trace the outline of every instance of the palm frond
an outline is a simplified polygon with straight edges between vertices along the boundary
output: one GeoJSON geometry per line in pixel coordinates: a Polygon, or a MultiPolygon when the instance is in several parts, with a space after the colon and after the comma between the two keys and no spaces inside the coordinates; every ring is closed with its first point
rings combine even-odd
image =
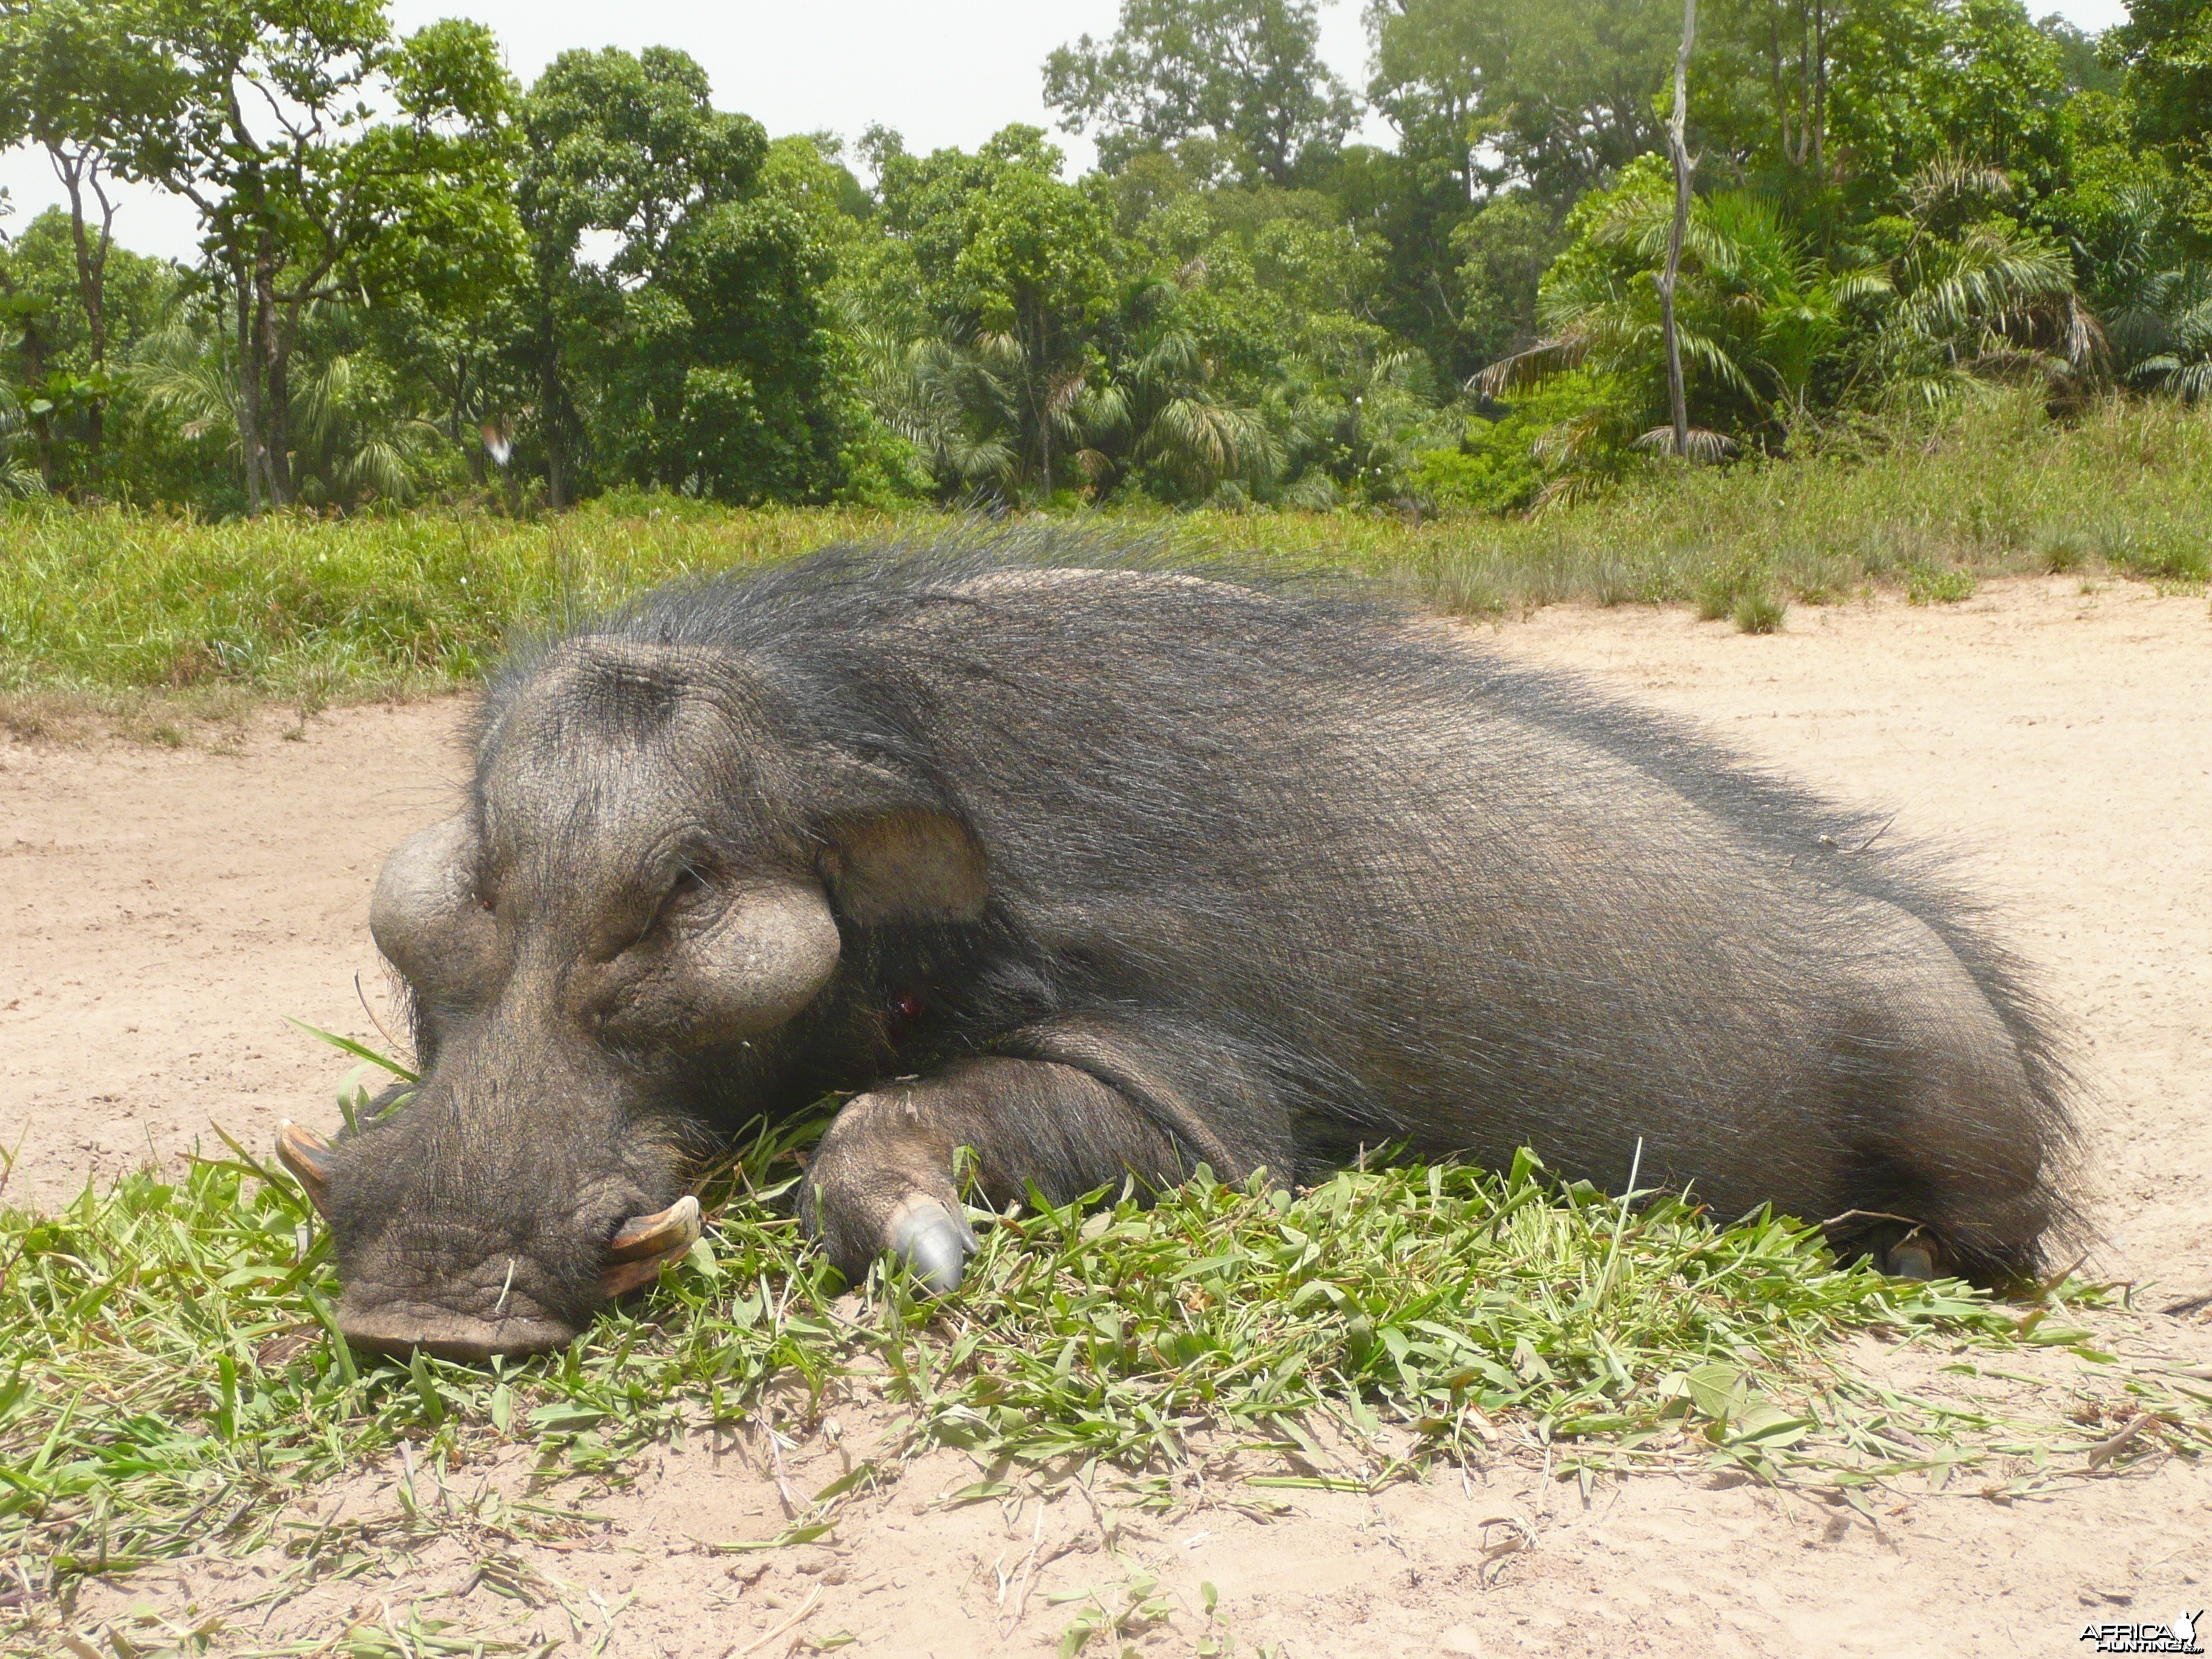
{"type": "Polygon", "coordinates": [[[1493,362],[1468,380],[1467,389],[1480,396],[1496,398],[1534,388],[1552,379],[1582,367],[1589,353],[1593,339],[1589,332],[1558,336],[1537,342],[1528,348],[1493,362]]]}
{"type": "MultiPolygon", "coordinates": [[[[1711,429],[1692,426],[1686,434],[1686,455],[1692,460],[1711,463],[1728,459],[1738,453],[1740,447],[1734,439],[1711,429]]],[[[1631,447],[1649,453],[1665,454],[1673,452],[1674,433],[1671,425],[1651,428],[1636,437],[1631,447]]]]}

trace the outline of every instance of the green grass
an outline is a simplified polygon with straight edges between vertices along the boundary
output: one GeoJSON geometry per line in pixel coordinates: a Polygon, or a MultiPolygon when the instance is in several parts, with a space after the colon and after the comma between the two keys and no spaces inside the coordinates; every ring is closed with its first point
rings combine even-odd
{"type": "MultiPolygon", "coordinates": [[[[646,1297],[604,1316],[561,1354],[489,1367],[359,1360],[331,1335],[335,1285],[325,1240],[291,1182],[246,1157],[194,1163],[180,1182],[143,1171],[52,1216],[0,1212],[0,1556],[17,1560],[42,1596],[83,1575],[120,1574],[185,1552],[284,1547],[305,1577],[366,1570],[346,1530],[284,1517],[283,1501],[401,1446],[410,1515],[459,1468],[505,1447],[528,1447],[540,1474],[621,1480],[639,1449],[781,1413],[805,1418],[834,1387],[878,1394],[911,1415],[914,1443],[965,1445],[997,1472],[954,1501],[997,1497],[1030,1472],[1112,1468],[1135,1496],[1201,1449],[1245,1447],[1250,1502],[1274,1489],[1369,1490],[1429,1462],[1516,1449],[1565,1474],[1700,1458],[1844,1487],[2027,1456],[2050,1477],[2081,1469],[2110,1422],[2150,1412],[2122,1456],[2212,1449],[2212,1395],[2091,1351],[2071,1285],[2032,1305],[2005,1305],[1954,1283],[1913,1285],[1835,1261],[1808,1226],[1762,1213],[1723,1225],[1666,1196],[1634,1205],[1550,1179],[1526,1154],[1504,1176],[1448,1166],[1346,1171],[1302,1194],[1198,1180],[1146,1209],[1129,1196],[1097,1213],[1043,1208],[998,1219],[957,1297],[936,1304],[878,1278],[857,1298],[802,1242],[779,1200],[816,1126],[757,1141],[708,1185],[710,1232],[646,1297]],[[2032,1423],[1888,1392],[1836,1363],[1837,1339],[1866,1329],[1991,1353],[2071,1346],[2101,1376],[2069,1396],[2101,1401],[2079,1419],[2032,1423]]],[[[736,1549],[819,1537],[845,1493],[896,1471],[863,1464],[773,1539],[724,1540],[736,1549]]],[[[506,1533],[560,1533],[574,1511],[495,1498],[506,1533]]]]}
{"type": "MultiPolygon", "coordinates": [[[[2212,570],[2212,416],[2172,404],[2112,402],[2062,428],[2020,403],[1978,409],[1945,434],[1849,453],[1653,475],[1601,499],[1531,520],[1452,516],[1415,523],[1389,513],[1078,514],[1070,518],[1112,535],[1152,538],[1192,555],[1259,552],[1381,576],[1445,611],[1474,614],[1566,601],[1696,603],[1708,617],[1729,617],[1745,596],[1820,605],[1885,585],[1940,602],[1990,574],[2089,568],[2166,582],[2203,583],[2212,570]]],[[[23,505],[0,514],[0,692],[193,690],[322,702],[473,681],[516,630],[539,629],[671,578],[788,557],[834,539],[942,531],[957,521],[924,508],[897,515],[838,509],[728,510],[672,498],[629,496],[536,523],[430,512],[335,523],[297,517],[210,526],[124,511],[23,505]]]]}

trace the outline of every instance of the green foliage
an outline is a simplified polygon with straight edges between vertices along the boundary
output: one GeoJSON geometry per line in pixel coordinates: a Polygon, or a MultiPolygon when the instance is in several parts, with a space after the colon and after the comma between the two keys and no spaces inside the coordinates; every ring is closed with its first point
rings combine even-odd
{"type": "Polygon", "coordinates": [[[1743,593],[1735,602],[1732,613],[1738,631],[1757,635],[1771,634],[1780,629],[1786,610],[1785,603],[1766,592],[1754,592],[1743,593]]]}
{"type": "Polygon", "coordinates": [[[1045,66],[1045,101],[1062,112],[1063,131],[1097,131],[1101,164],[1114,172],[1146,150],[1182,151],[1207,175],[1291,184],[1303,157],[1332,151],[1356,121],[1352,100],[1317,56],[1319,30],[1316,0],[1122,0],[1119,27],[1109,43],[1095,43],[1088,36],[1051,54],[1045,66]]]}
{"type": "MultiPolygon", "coordinates": [[[[1994,1352],[2087,1340],[2059,1297],[2023,1317],[1953,1283],[1909,1283],[1832,1261],[1812,1228],[1761,1213],[1720,1225],[1676,1198],[1619,1199],[1552,1181],[1527,1153],[1502,1176],[1448,1166],[1338,1174],[1306,1194],[1195,1180],[1145,1210],[1129,1197],[1088,1220],[1079,1206],[996,1218],[955,1304],[914,1300],[903,1279],[877,1279],[859,1315],[830,1307],[843,1285],[781,1210],[804,1127],[755,1139],[705,1185],[709,1231],[636,1307],[607,1313],[559,1354],[489,1366],[356,1359],[333,1334],[328,1244],[294,1187],[246,1158],[195,1163],[180,1182],[143,1171],[48,1217],[0,1211],[0,1341],[10,1360],[0,1389],[0,1543],[46,1595],[81,1575],[118,1574],[210,1547],[245,1553],[283,1530],[283,1499],[403,1448],[402,1508],[427,1515],[449,1466],[516,1447],[543,1475],[621,1475],[641,1446],[723,1431],[773,1412],[772,1382],[815,1401],[839,1377],[866,1378],[915,1413],[920,1437],[1040,1470],[1065,1457],[1142,1470],[1185,1462],[1200,1433],[1310,1459],[1301,1473],[1247,1474],[1249,1488],[1373,1487],[1437,1458],[1498,1443],[1557,1448],[1570,1471],[1672,1454],[1779,1478],[1864,1480],[1975,1463],[2033,1446],[2078,1456],[2100,1434],[2066,1419],[2022,1425],[1901,1397],[1838,1362],[1835,1339],[1864,1329],[1935,1333],[1994,1352]],[[1387,1419],[1413,1429],[1413,1450],[1336,1474],[1316,1437],[1361,1443],[1387,1419]]],[[[2141,1451],[2212,1447],[2212,1416],[2158,1377],[2111,1366],[2089,1389],[2119,1411],[2159,1413],[2141,1451]]],[[[784,1535],[819,1536],[843,1494],[896,1473],[868,1465],[821,1492],[784,1535]]],[[[559,1506],[517,1501],[496,1517],[511,1528],[559,1528],[559,1506]]],[[[1108,1622],[1142,1594],[1097,1603],[1108,1622]]]]}
{"type": "Polygon", "coordinates": [[[838,234],[834,173],[819,150],[775,156],[757,123],[713,109],[706,75],[687,54],[664,47],[636,54],[614,49],[562,53],[534,86],[523,109],[524,159],[517,196],[531,243],[529,319],[513,347],[538,391],[536,425],[521,435],[543,451],[556,505],[596,478],[738,501],[826,500],[845,488],[855,427],[865,419],[845,385],[824,297],[838,234]]]}
{"type": "Polygon", "coordinates": [[[1553,475],[1542,454],[1546,435],[1577,424],[1618,403],[1620,391],[1584,370],[1561,374],[1508,405],[1493,403],[1485,415],[1469,421],[1457,448],[1420,451],[1410,482],[1416,493],[1440,509],[1467,508],[1501,514],[1524,510],[1534,505],[1553,475]]]}
{"type": "Polygon", "coordinates": [[[2112,30],[2103,47],[2106,59],[2124,70],[2137,136],[2147,143],[2168,149],[2194,173],[2203,161],[2207,136],[2204,112],[2212,106],[2212,8],[2203,0],[2137,0],[2129,7],[2126,20],[2112,30]]]}
{"type": "Polygon", "coordinates": [[[1918,605],[1958,603],[1972,596],[1977,586],[1972,572],[1954,566],[1936,567],[1918,565],[1908,568],[1906,574],[1906,592],[1909,603],[1918,605]]]}
{"type": "MultiPolygon", "coordinates": [[[[1525,517],[1498,517],[1430,495],[1443,518],[1332,510],[1254,514],[1217,490],[1216,510],[1080,509],[1083,526],[1103,537],[1128,536],[1176,556],[1252,556],[1366,575],[1447,611],[1480,611],[1576,599],[1698,602],[1717,587],[1724,617],[1755,577],[1777,596],[1816,603],[1882,584],[1905,587],[1915,568],[1961,568],[1980,575],[2081,566],[2175,582],[2204,580],[2212,508],[2212,422],[2179,404],[2106,401],[2063,425],[2019,395],[1966,408],[1948,431],[1883,427],[1796,459],[1687,471],[1633,456],[1617,487],[1525,517]]],[[[837,539],[973,532],[968,521],[924,507],[734,510],[664,492],[612,492],[570,516],[520,522],[478,512],[415,511],[330,525],[283,514],[253,523],[195,524],[157,513],[22,503],[0,514],[0,690],[234,688],[319,699],[471,684],[513,637],[623,600],[654,583],[792,556],[837,539]]],[[[1521,434],[1576,413],[1565,380],[1508,416],[1525,422],[1492,459],[1505,477],[1521,434]]]]}
{"type": "Polygon", "coordinates": [[[1370,97],[1413,147],[1462,176],[1464,200],[1474,198],[1484,150],[1496,154],[1505,178],[1528,186],[1553,212],[1562,212],[1584,192],[1600,185],[1657,142],[1656,99],[1669,69],[1680,28],[1680,9],[1663,0],[1404,0],[1370,12],[1375,48],[1370,97]]]}
{"type": "MultiPolygon", "coordinates": [[[[673,47],[563,52],[524,96],[480,26],[445,21],[400,39],[382,0],[9,0],[0,13],[0,139],[42,144],[71,191],[71,210],[0,246],[0,342],[15,397],[10,474],[70,496],[170,501],[217,514],[300,501],[337,511],[460,497],[520,514],[628,488],[740,502],[1142,501],[1182,508],[1426,501],[1544,511],[1636,477],[1667,413],[1656,283],[1671,221],[1656,125],[1680,16],[1661,0],[1404,0],[1370,8],[1369,107],[1394,130],[1389,146],[1347,141],[1357,106],[1320,62],[1311,0],[1127,0],[1115,34],[1053,53],[1045,91],[1066,127],[1098,139],[1100,169],[1078,180],[1040,130],[1011,126],[974,151],[909,155],[896,134],[871,128],[854,154],[719,109],[702,66],[673,47]],[[147,177],[197,206],[208,252],[189,273],[109,251],[106,180],[147,177]],[[1540,455],[1460,439],[1493,400],[1584,369],[1607,390],[1547,428],[1540,455]],[[257,130],[258,88],[276,99],[283,120],[257,130]]],[[[2212,385],[2212,182],[2197,106],[2202,6],[2159,0],[2103,38],[2000,0],[1706,0],[1690,74],[1690,148],[1699,158],[1679,303],[1698,457],[1794,453],[1869,419],[1941,424],[2008,382],[2072,410],[2112,386],[2196,400],[2212,385]]]]}
{"type": "Polygon", "coordinates": [[[1468,349],[1485,364],[1528,347],[1537,337],[1539,295],[1543,274],[1561,249],[1561,234],[1552,216],[1529,196],[1502,193],[1452,229],[1449,247],[1458,259],[1457,276],[1462,309],[1457,325],[1468,349]]]}
{"type": "Polygon", "coordinates": [[[296,497],[290,362],[313,307],[334,300],[408,295],[436,309],[477,307],[512,280],[519,244],[510,180],[513,88],[488,29],[449,21],[395,40],[380,0],[319,0],[270,5],[264,0],[149,0],[137,24],[158,67],[158,99],[129,115],[123,164],[191,201],[204,222],[210,277],[230,291],[238,316],[234,413],[248,501],[283,505],[296,497]],[[245,112],[272,107],[275,118],[258,126],[245,112]]]}

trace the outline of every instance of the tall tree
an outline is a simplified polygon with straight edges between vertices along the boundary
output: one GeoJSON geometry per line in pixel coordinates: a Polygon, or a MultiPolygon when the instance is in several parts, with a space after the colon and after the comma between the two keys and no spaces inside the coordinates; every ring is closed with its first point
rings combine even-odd
{"type": "Polygon", "coordinates": [[[1101,163],[1112,170],[1140,151],[1206,142],[1219,150],[1232,172],[1286,185],[1308,148],[1332,149],[1352,127],[1356,112],[1349,93],[1319,59],[1316,0],[1125,0],[1113,39],[1102,44],[1087,36],[1052,53],[1045,66],[1045,102],[1062,112],[1063,131],[1097,131],[1101,163]]]}
{"type": "Polygon", "coordinates": [[[1592,187],[1606,185],[1631,159],[1651,149],[1660,137],[1655,111],[1678,22],[1668,0],[1370,0],[1366,18],[1374,46],[1370,100],[1411,141],[1453,145],[1471,198],[1485,179],[1523,184],[1557,214],[1592,187]]]}
{"type": "Polygon", "coordinates": [[[1110,307],[1115,248],[1109,210],[1100,198],[1059,178],[1061,154],[1034,127],[1006,128],[973,155],[944,149],[924,158],[908,155],[891,134],[875,135],[884,226],[912,264],[942,335],[957,349],[938,379],[963,380],[974,392],[988,376],[990,395],[962,399],[968,408],[994,404],[1005,410],[1015,429],[1010,440],[1017,484],[1036,484],[1047,495],[1066,480],[1064,453],[1076,438],[1073,416],[1095,366],[1085,330],[1110,307]]]}
{"type": "Polygon", "coordinates": [[[822,295],[830,273],[822,214],[800,187],[763,187],[769,145],[757,121],[714,109],[706,72],[680,50],[565,52],[532,88],[523,117],[526,145],[519,195],[533,274],[529,351],[536,379],[550,501],[566,506],[595,465],[607,477],[732,500],[823,499],[842,483],[845,415],[822,295]]]}
{"type": "Polygon", "coordinates": [[[498,281],[512,263],[516,236],[507,178],[514,90],[489,31],[475,23],[446,21],[395,42],[380,0],[146,0],[145,36],[161,52],[172,97],[137,133],[129,165],[191,201],[201,215],[209,255],[230,295],[237,338],[239,423],[250,505],[292,501],[292,356],[310,307],[329,300],[430,284],[456,301],[498,281]],[[379,118],[378,106],[397,110],[397,119],[379,118]]]}
{"type": "Polygon", "coordinates": [[[659,264],[669,236],[689,211],[736,199],[750,183],[766,150],[765,132],[748,118],[714,112],[706,73],[687,53],[656,46],[636,55],[617,48],[562,52],[533,85],[524,109],[525,153],[517,194],[535,282],[530,301],[530,349],[538,388],[538,418],[550,504],[558,510],[575,498],[586,434],[575,380],[579,348],[605,335],[623,310],[622,291],[641,284],[659,264]],[[604,257],[595,261],[584,255],[586,235],[604,245],[604,257]]]}
{"type": "Polygon", "coordinates": [[[133,32],[125,7],[74,0],[10,0],[0,8],[0,149],[28,140],[44,150],[67,198],[79,301],[89,344],[88,372],[80,383],[45,388],[48,403],[65,398],[82,403],[90,484],[101,485],[105,462],[108,339],[106,289],[116,206],[109,190],[121,161],[127,161],[133,128],[160,109],[171,93],[164,65],[133,32]]]}
{"type": "Polygon", "coordinates": [[[2125,71],[2141,135],[2148,142],[2201,149],[2212,136],[2212,0],[2134,0],[2124,21],[2108,32],[2103,46],[2109,59],[2125,71]]]}

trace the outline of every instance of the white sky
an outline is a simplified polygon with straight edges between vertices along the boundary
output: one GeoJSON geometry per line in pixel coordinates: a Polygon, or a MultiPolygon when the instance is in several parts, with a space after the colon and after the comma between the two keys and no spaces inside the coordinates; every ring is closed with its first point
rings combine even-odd
{"type": "MultiPolygon", "coordinates": [[[[486,22],[502,41],[510,67],[527,85],[557,52],[572,47],[676,46],[690,52],[708,71],[717,106],[752,114],[774,135],[828,129],[851,139],[878,120],[900,131],[916,151],[947,145],[971,148],[1011,121],[1053,127],[1042,100],[1042,64],[1051,50],[1084,33],[1110,34],[1119,13],[1118,0],[1061,0],[1048,7],[1012,0],[635,0],[611,9],[600,0],[392,0],[392,17],[402,33],[457,12],[486,22]]],[[[123,186],[117,240],[139,251],[191,258],[198,243],[191,207],[155,191],[123,186]]],[[[1323,0],[1322,56],[1356,92],[1364,84],[1365,44],[1358,0],[1323,0]]],[[[16,228],[62,195],[42,153],[21,149],[0,156],[0,185],[9,192],[16,228]]],[[[2124,16],[2124,0],[2029,0],[2032,12],[2057,9],[2086,29],[2102,29],[2124,16]]],[[[1090,161],[1090,147],[1080,139],[1060,136],[1076,172],[1090,161]]],[[[1379,125],[1366,136],[1386,141],[1379,125]]]]}

